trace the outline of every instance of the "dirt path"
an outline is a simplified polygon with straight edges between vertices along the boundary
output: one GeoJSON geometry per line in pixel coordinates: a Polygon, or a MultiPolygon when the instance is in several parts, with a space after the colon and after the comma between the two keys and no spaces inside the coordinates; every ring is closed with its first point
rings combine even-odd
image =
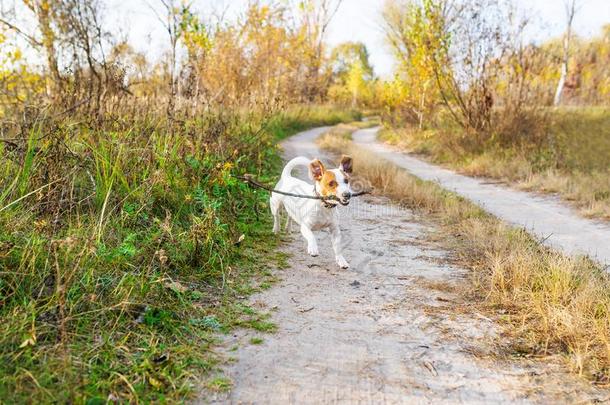
{"type": "Polygon", "coordinates": [[[420,178],[437,182],[443,187],[453,191],[474,202],[496,216],[510,223],[523,227],[543,240],[549,246],[560,249],[569,254],[586,254],[605,265],[610,267],[610,226],[602,223],[580,217],[570,208],[555,198],[537,195],[489,183],[485,180],[464,176],[403,153],[376,140],[377,127],[354,132],[353,137],[355,142],[372,150],[384,158],[405,169],[420,178]]]}
{"type": "MultiPolygon", "coordinates": [[[[227,337],[219,351],[236,361],[227,361],[224,373],[232,380],[233,388],[229,393],[206,393],[200,403],[279,404],[328,403],[364,404],[433,403],[476,403],[587,402],[603,399],[604,395],[581,381],[562,373],[557,365],[521,359],[498,358],[495,354],[502,339],[495,323],[476,312],[464,310],[454,289],[461,281],[465,271],[442,263],[447,252],[426,242],[422,237],[428,226],[412,212],[394,207],[381,199],[372,198],[355,201],[343,212],[342,230],[347,239],[346,256],[353,266],[348,270],[337,269],[332,254],[328,234],[319,235],[320,257],[312,258],[306,255],[304,241],[296,232],[288,237],[283,249],[291,254],[288,269],[276,272],[281,281],[271,288],[251,298],[251,305],[272,314],[271,318],[279,327],[275,334],[263,334],[244,330],[227,337]],[[262,344],[252,344],[252,337],[263,338],[262,344]]],[[[298,154],[312,157],[321,155],[312,142],[322,129],[303,132],[284,143],[286,159],[298,154]]]]}

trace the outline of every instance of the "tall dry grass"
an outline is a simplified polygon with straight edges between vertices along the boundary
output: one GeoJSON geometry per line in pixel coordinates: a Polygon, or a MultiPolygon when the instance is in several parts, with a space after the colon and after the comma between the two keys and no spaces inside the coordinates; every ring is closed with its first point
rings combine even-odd
{"type": "Polygon", "coordinates": [[[330,134],[320,140],[322,147],[338,153],[347,153],[353,156],[355,164],[354,172],[371,183],[380,195],[388,196],[403,205],[425,213],[440,226],[433,236],[452,249],[459,263],[471,270],[470,282],[464,292],[465,296],[477,302],[503,324],[515,343],[513,350],[535,355],[562,354],[572,372],[599,383],[608,383],[610,376],[610,276],[596,264],[584,257],[569,257],[543,246],[522,229],[514,228],[487,214],[480,208],[451,192],[444,190],[434,183],[420,180],[394,165],[353,144],[346,137],[330,134]]]}
{"type": "Polygon", "coordinates": [[[610,220],[610,111],[606,108],[562,108],[545,111],[543,121],[533,121],[530,125],[510,126],[499,133],[506,133],[511,127],[516,134],[512,136],[502,135],[481,138],[468,134],[440,118],[433,128],[421,130],[411,127],[381,131],[380,138],[407,151],[427,156],[434,162],[446,165],[467,175],[490,177],[508,182],[522,189],[557,194],[578,209],[584,216],[610,220]]]}

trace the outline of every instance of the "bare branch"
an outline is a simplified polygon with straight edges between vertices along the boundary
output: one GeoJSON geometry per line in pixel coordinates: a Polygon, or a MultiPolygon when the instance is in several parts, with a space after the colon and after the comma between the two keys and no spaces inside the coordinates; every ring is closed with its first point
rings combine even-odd
{"type": "Polygon", "coordinates": [[[42,46],[42,43],[32,36],[26,33],[18,27],[11,23],[1,18],[0,19],[0,23],[5,25],[6,27],[15,32],[19,35],[26,39],[29,44],[30,42],[30,45],[37,46],[37,47],[42,46]]]}

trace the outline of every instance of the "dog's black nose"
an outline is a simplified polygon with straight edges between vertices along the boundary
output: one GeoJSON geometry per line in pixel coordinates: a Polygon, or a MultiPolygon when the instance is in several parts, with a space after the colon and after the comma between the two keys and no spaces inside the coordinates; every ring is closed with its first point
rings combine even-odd
{"type": "Polygon", "coordinates": [[[351,193],[349,192],[343,192],[342,195],[343,197],[347,199],[347,198],[351,198],[351,193]]]}

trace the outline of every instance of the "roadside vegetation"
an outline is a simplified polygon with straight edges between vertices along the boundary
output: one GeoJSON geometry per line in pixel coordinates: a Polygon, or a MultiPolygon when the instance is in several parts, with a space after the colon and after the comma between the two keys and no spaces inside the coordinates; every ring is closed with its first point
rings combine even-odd
{"type": "Polygon", "coordinates": [[[30,129],[19,148],[7,149],[0,160],[3,196],[0,205],[0,297],[2,304],[0,334],[0,397],[19,402],[34,399],[44,402],[120,399],[168,399],[186,396],[200,377],[213,368],[216,360],[208,351],[215,334],[239,325],[266,332],[275,329],[263,315],[239,302],[256,289],[258,283],[273,281],[268,268],[283,263],[272,248],[276,245],[264,207],[269,195],[251,190],[234,176],[251,172],[268,182],[279,173],[279,161],[275,141],[300,129],[355,119],[353,114],[319,108],[302,108],[265,117],[209,113],[170,130],[165,120],[116,122],[108,129],[68,121],[54,122],[52,131],[40,125],[30,129]]]}
{"type": "Polygon", "coordinates": [[[217,359],[210,350],[219,335],[239,326],[271,334],[276,328],[267,315],[242,303],[249,294],[273,283],[270,268],[285,266],[285,256],[277,254],[266,207],[267,193],[251,189],[235,177],[250,172],[265,182],[273,182],[281,170],[277,141],[302,129],[360,119],[356,110],[329,106],[326,94],[334,75],[325,52],[324,31],[335,7],[331,1],[313,1],[295,9],[250,2],[247,11],[231,22],[212,15],[202,15],[186,3],[175,1],[149,2],[167,36],[167,51],[157,60],[150,60],[106,26],[105,3],[96,0],[22,1],[3,6],[0,18],[0,277],[0,403],[148,403],[185,401],[201,387],[226,391],[231,384],[216,372],[217,359]]]}
{"type": "Polygon", "coordinates": [[[454,255],[451,259],[470,270],[470,281],[463,292],[466,300],[479,304],[490,316],[503,324],[506,335],[511,336],[511,354],[539,357],[558,354],[562,355],[571,371],[601,385],[608,384],[610,364],[610,277],[606,271],[585,257],[570,257],[544,247],[524,230],[507,225],[475,205],[431,182],[423,181],[351,142],[348,130],[327,134],[319,141],[322,147],[336,153],[348,153],[355,159],[354,173],[374,186],[376,194],[389,197],[397,203],[421,213],[439,226],[430,236],[451,250],[454,255]]]}

